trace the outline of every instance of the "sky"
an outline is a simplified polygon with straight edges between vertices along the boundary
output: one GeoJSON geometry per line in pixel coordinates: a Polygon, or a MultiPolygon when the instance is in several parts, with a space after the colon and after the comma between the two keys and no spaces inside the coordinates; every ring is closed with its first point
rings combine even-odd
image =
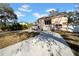
{"type": "Polygon", "coordinates": [[[18,22],[30,22],[30,23],[34,22],[39,18],[43,16],[47,16],[49,13],[48,12],[53,9],[56,10],[56,9],[60,12],[67,11],[67,12],[75,10],[75,8],[77,5],[78,4],[73,4],[69,3],[71,4],[65,3],[10,3],[10,7],[12,7],[15,13],[16,15],[17,13],[18,18],[18,22]]]}

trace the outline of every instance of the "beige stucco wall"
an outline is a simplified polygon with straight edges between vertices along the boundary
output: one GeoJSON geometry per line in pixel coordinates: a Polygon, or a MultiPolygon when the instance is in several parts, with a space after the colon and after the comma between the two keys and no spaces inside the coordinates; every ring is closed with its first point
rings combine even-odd
{"type": "MultiPolygon", "coordinates": [[[[67,31],[67,27],[68,19],[69,18],[65,17],[59,16],[61,17],[54,17],[56,18],[51,17],[51,22],[52,24],[51,25],[52,29],[54,25],[57,24],[62,24],[62,28],[59,30],[67,31]]],[[[46,26],[44,20],[46,19],[41,18],[43,19],[39,19],[39,21],[38,25],[39,25],[41,29],[45,28],[47,25],[46,26]]]]}
{"type": "Polygon", "coordinates": [[[40,19],[39,22],[38,27],[39,25],[42,30],[45,25],[44,19],[40,19]]]}
{"type": "Polygon", "coordinates": [[[53,18],[51,19],[52,25],[58,24],[62,24],[62,26],[61,30],[66,31],[67,31],[67,27],[68,19],[67,17],[55,17],[57,18],[53,18]]]}

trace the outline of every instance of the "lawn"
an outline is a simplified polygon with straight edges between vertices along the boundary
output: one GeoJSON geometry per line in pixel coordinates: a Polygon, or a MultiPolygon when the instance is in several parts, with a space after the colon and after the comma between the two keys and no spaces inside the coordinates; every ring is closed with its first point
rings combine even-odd
{"type": "Polygon", "coordinates": [[[39,34],[40,33],[34,32],[25,32],[27,31],[23,32],[19,32],[13,31],[14,32],[10,32],[4,33],[3,31],[3,34],[0,34],[0,49],[8,46],[19,42],[27,39],[35,36],[39,34]]]}

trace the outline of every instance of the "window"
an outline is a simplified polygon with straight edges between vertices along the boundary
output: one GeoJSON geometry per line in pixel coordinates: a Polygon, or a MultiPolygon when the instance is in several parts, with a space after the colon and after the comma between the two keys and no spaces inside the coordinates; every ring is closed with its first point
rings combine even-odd
{"type": "Polygon", "coordinates": [[[55,25],[57,29],[58,29],[62,28],[62,24],[57,24],[55,25]]]}
{"type": "Polygon", "coordinates": [[[45,20],[45,25],[50,25],[51,24],[51,20],[45,20]]]}

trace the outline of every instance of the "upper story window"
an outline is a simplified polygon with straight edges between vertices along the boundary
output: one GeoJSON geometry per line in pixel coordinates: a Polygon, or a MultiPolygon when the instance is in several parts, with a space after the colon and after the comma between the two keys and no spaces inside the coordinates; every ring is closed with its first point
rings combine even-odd
{"type": "Polygon", "coordinates": [[[45,20],[45,25],[50,25],[51,24],[51,20],[45,20]]]}

